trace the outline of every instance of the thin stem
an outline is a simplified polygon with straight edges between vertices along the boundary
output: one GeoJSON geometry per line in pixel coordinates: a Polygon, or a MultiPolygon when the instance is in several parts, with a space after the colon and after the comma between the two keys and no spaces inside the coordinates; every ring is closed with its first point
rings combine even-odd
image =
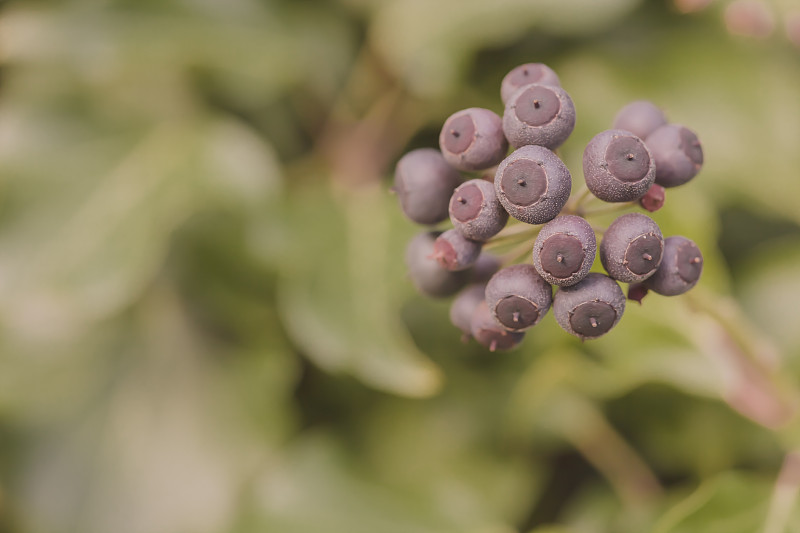
{"type": "Polygon", "coordinates": [[[505,267],[517,263],[519,259],[531,253],[534,245],[530,242],[523,242],[505,254],[500,256],[501,262],[505,267]]]}
{"type": "Polygon", "coordinates": [[[624,210],[637,205],[638,201],[630,201],[632,202],[617,203],[600,207],[594,209],[582,211],[583,216],[592,216],[612,213],[624,210]]]}

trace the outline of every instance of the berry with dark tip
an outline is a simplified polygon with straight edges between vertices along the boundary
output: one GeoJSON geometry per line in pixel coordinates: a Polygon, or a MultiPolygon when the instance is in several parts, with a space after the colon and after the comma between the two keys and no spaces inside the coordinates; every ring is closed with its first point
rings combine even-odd
{"type": "Polygon", "coordinates": [[[448,164],[438,150],[430,148],[421,148],[407,153],[397,162],[394,181],[394,190],[398,196],[402,210],[409,219],[420,224],[430,225],[439,223],[448,217],[448,206],[453,190],[463,182],[459,172],[448,164]]]}
{"type": "Polygon", "coordinates": [[[451,229],[444,232],[435,239],[433,250],[433,256],[439,263],[444,268],[450,271],[459,271],[467,269],[475,263],[481,251],[482,243],[467,239],[455,229],[451,229]]]}
{"type": "Polygon", "coordinates": [[[526,63],[511,70],[503,79],[501,83],[501,98],[504,104],[506,103],[513,93],[517,91],[520,87],[531,84],[547,85],[560,87],[560,81],[556,73],[546,65],[541,63],[526,63]]]}
{"type": "Polygon", "coordinates": [[[550,308],[552,301],[552,288],[545,280],[541,278],[535,268],[528,264],[517,264],[502,269],[495,274],[487,284],[485,295],[488,308],[495,320],[506,329],[513,331],[522,331],[534,326],[540,321],[550,308]]]}
{"type": "Polygon", "coordinates": [[[599,254],[602,265],[611,277],[617,280],[629,283],[642,281],[653,275],[661,263],[664,249],[664,240],[659,226],[649,217],[640,213],[629,213],[619,217],[611,223],[604,234],[599,247],[599,254]]]}
{"type": "Polygon", "coordinates": [[[644,142],[637,136],[627,131],[626,130],[607,130],[596,135],[587,145],[583,155],[583,167],[586,184],[589,189],[596,197],[608,202],[624,202],[636,200],[644,195],[655,181],[657,169],[656,162],[644,142]]]}
{"type": "Polygon", "coordinates": [[[454,227],[467,238],[478,241],[487,241],[503,229],[508,219],[508,214],[500,203],[494,185],[490,182],[479,179],[474,179],[466,182],[453,191],[449,204],[449,214],[454,227]]]}
{"type": "Polygon", "coordinates": [[[600,337],[612,329],[620,320],[625,308],[625,297],[620,287],[612,278],[600,273],[590,273],[587,277],[577,284],[559,289],[554,296],[553,309],[555,317],[559,325],[566,331],[583,339],[600,337]]]}
{"type": "Polygon", "coordinates": [[[665,202],[665,189],[660,185],[654,183],[648,190],[639,200],[640,206],[650,212],[654,212],[662,208],[665,202]]]}
{"type": "Polygon", "coordinates": [[[477,306],[471,318],[471,333],[477,342],[488,348],[492,352],[499,350],[509,350],[515,347],[523,340],[525,333],[521,332],[509,331],[499,325],[492,316],[486,302],[482,301],[477,306]]]}
{"type": "Polygon", "coordinates": [[[415,236],[407,246],[405,258],[409,271],[409,275],[416,288],[422,293],[431,297],[445,297],[455,294],[470,281],[471,274],[469,270],[457,271],[449,271],[442,267],[434,257],[434,243],[441,232],[424,232],[415,236]]]}
{"type": "Polygon", "coordinates": [[[502,266],[501,260],[496,256],[486,252],[482,252],[471,269],[472,273],[472,281],[475,283],[486,283],[502,266]]]}
{"type": "Polygon", "coordinates": [[[613,123],[613,129],[619,129],[629,131],[641,139],[645,139],[648,135],[663,125],[667,124],[667,120],[662,110],[650,101],[643,100],[639,100],[630,103],[623,107],[617,114],[613,123]]]}
{"type": "Polygon", "coordinates": [[[480,303],[484,301],[485,297],[485,284],[482,283],[478,284],[471,284],[459,292],[451,303],[450,310],[450,319],[453,324],[463,332],[465,340],[471,337],[471,321],[475,310],[480,303]]]}
{"type": "Polygon", "coordinates": [[[686,292],[696,285],[702,272],[703,260],[702,254],[696,244],[688,238],[681,236],[672,236],[665,239],[663,258],[660,266],[653,275],[643,283],[647,288],[659,294],[667,296],[675,296],[686,292]]]}
{"type": "Polygon", "coordinates": [[[668,124],[657,129],[645,139],[646,144],[655,160],[656,168],[655,182],[662,186],[667,188],[679,186],[691,180],[699,171],[703,163],[703,153],[701,145],[696,135],[689,129],[677,124],[668,124]]]}
{"type": "Polygon", "coordinates": [[[517,219],[530,224],[542,224],[548,222],[557,216],[569,198],[572,182],[569,171],[562,161],[549,149],[539,146],[530,145],[518,149],[501,162],[496,173],[494,185],[501,204],[510,215],[517,219]]]}
{"type": "Polygon", "coordinates": [[[487,109],[479,108],[470,108],[456,112],[445,121],[439,137],[440,148],[445,159],[451,166],[464,171],[473,171],[486,169],[498,164],[505,156],[508,150],[508,143],[503,133],[502,126],[502,119],[495,113],[487,109]]]}
{"type": "Polygon", "coordinates": [[[574,105],[568,94],[561,87],[536,84],[521,87],[510,96],[506,104],[502,122],[502,128],[509,143],[516,148],[528,145],[536,145],[554,149],[561,145],[573,131],[576,117],[574,105]]]}
{"type": "Polygon", "coordinates": [[[535,241],[533,248],[533,263],[535,268],[545,281],[551,284],[559,286],[568,286],[579,282],[588,274],[596,255],[596,237],[591,225],[582,218],[574,215],[563,215],[557,217],[542,227],[535,241]]]}

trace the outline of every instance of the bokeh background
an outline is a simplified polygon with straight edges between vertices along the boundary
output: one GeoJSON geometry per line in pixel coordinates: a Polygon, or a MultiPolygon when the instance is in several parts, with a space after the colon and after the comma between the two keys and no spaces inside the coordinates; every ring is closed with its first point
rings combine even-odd
{"type": "Polygon", "coordinates": [[[605,0],[12,0],[0,3],[0,533],[154,533],[271,532],[278,533],[764,533],[800,532],[797,489],[800,484],[800,388],[800,16],[797,1],[605,0]],[[500,112],[499,82],[511,67],[535,60],[555,68],[576,104],[579,124],[560,152],[580,185],[582,148],[630,100],[649,98],[699,134],[705,148],[706,167],[690,185],[669,191],[665,208],[654,215],[666,235],[685,234],[702,246],[705,275],[694,292],[677,298],[647,297],[642,307],[631,304],[618,328],[602,339],[581,344],[547,317],[514,353],[490,354],[473,343],[463,345],[447,317],[448,303],[416,296],[402,264],[405,243],[417,232],[389,193],[394,162],[408,149],[435,145],[442,120],[458,109],[480,105],[500,112]]]}

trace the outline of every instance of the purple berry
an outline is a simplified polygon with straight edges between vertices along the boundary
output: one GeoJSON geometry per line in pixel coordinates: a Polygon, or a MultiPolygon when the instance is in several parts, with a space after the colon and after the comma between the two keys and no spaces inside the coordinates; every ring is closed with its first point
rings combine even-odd
{"type": "Polygon", "coordinates": [[[645,287],[659,294],[667,296],[675,296],[686,292],[696,285],[702,272],[703,262],[702,254],[696,244],[688,238],[680,236],[672,236],[665,239],[663,257],[661,264],[654,274],[643,283],[645,287]]]}
{"type": "Polygon", "coordinates": [[[485,301],[481,301],[477,306],[471,318],[471,333],[475,340],[493,352],[499,350],[509,350],[515,347],[523,340],[525,333],[509,331],[500,326],[492,316],[485,301]]]}
{"type": "Polygon", "coordinates": [[[538,273],[550,284],[561,286],[569,286],[579,282],[588,275],[596,254],[596,239],[594,231],[588,222],[580,217],[572,215],[564,215],[557,217],[542,227],[535,241],[533,249],[533,264],[538,273]]]}
{"type": "Polygon", "coordinates": [[[650,212],[654,212],[662,208],[665,202],[665,188],[655,183],[648,189],[648,191],[639,200],[640,206],[650,212]]]}
{"type": "Polygon", "coordinates": [[[446,162],[439,151],[431,148],[422,148],[407,153],[397,162],[394,183],[394,189],[397,194],[403,211],[408,218],[416,223],[428,225],[439,223],[447,218],[449,202],[453,191],[462,181],[460,174],[446,162]]]}
{"type": "Polygon", "coordinates": [[[502,119],[495,113],[487,109],[479,108],[470,108],[456,112],[445,121],[439,137],[440,148],[445,159],[451,166],[463,171],[473,171],[487,169],[499,163],[505,156],[508,150],[508,143],[502,131],[502,119]]]}
{"type": "Polygon", "coordinates": [[[641,139],[645,139],[648,135],[663,125],[667,124],[667,120],[662,110],[650,101],[642,100],[629,103],[620,110],[616,116],[613,123],[613,129],[624,130],[629,131],[641,139]]]}
{"type": "Polygon", "coordinates": [[[699,171],[702,166],[704,157],[701,145],[696,135],[690,130],[678,124],[668,124],[657,129],[645,139],[647,146],[655,159],[656,169],[655,183],[667,188],[679,186],[691,180],[699,171]]]}
{"type": "Polygon", "coordinates": [[[555,317],[559,325],[566,331],[583,339],[600,337],[612,329],[620,320],[625,308],[625,297],[619,285],[612,279],[602,273],[590,273],[586,278],[577,284],[559,289],[554,296],[553,309],[555,317]]]}
{"type": "Polygon", "coordinates": [[[572,182],[569,171],[562,161],[549,149],[539,146],[530,145],[518,149],[501,162],[496,173],[494,184],[501,204],[510,215],[517,219],[530,224],[543,224],[556,217],[569,199],[572,182]]]}
{"type": "Polygon", "coordinates": [[[632,133],[622,130],[607,130],[596,135],[585,148],[583,156],[583,167],[586,185],[595,196],[607,202],[624,202],[636,200],[644,195],[655,181],[657,169],[656,163],[644,142],[632,133]]]}
{"type": "Polygon", "coordinates": [[[501,260],[496,256],[486,252],[482,252],[471,269],[472,273],[472,279],[473,283],[486,283],[502,266],[501,260]]]}
{"type": "Polygon", "coordinates": [[[455,228],[465,237],[473,240],[485,242],[502,230],[508,219],[508,214],[499,202],[494,185],[490,182],[479,179],[473,179],[464,183],[453,192],[449,204],[449,210],[450,218],[455,228]]]}
{"type": "Polygon", "coordinates": [[[619,217],[612,222],[604,234],[599,247],[599,255],[604,268],[612,278],[626,283],[640,282],[652,276],[661,263],[664,249],[664,240],[659,226],[649,217],[640,213],[629,213],[619,217]]]}
{"type": "Polygon", "coordinates": [[[543,146],[552,150],[558,147],[569,137],[575,126],[575,108],[569,95],[561,87],[536,84],[531,84],[520,88],[511,95],[506,103],[502,124],[502,128],[509,143],[516,148],[528,145],[543,146]]]}
{"type": "Polygon", "coordinates": [[[509,331],[523,331],[537,324],[550,308],[552,300],[552,288],[546,281],[541,278],[534,267],[528,264],[516,264],[500,270],[491,279],[487,285],[485,295],[487,305],[491,314],[498,323],[509,331]]]}
{"type": "Polygon", "coordinates": [[[433,250],[433,256],[439,263],[444,268],[450,271],[459,271],[464,270],[472,266],[478,258],[482,247],[481,243],[467,239],[455,229],[451,229],[444,232],[435,239],[433,250]]]}
{"type": "Polygon", "coordinates": [[[469,282],[471,274],[469,270],[458,271],[454,272],[444,269],[434,257],[434,243],[441,232],[424,232],[415,236],[410,242],[406,250],[405,258],[409,271],[409,275],[416,288],[425,295],[436,298],[449,296],[455,294],[469,282]]]}
{"type": "Polygon", "coordinates": [[[471,323],[474,312],[477,307],[485,298],[485,284],[471,284],[459,292],[451,303],[450,310],[450,319],[453,324],[462,331],[467,339],[471,336],[471,323]]]}
{"type": "Polygon", "coordinates": [[[560,87],[560,81],[556,73],[546,65],[542,63],[528,63],[518,66],[510,71],[503,79],[501,83],[501,98],[504,104],[506,103],[513,93],[521,87],[531,84],[547,85],[560,87]]]}

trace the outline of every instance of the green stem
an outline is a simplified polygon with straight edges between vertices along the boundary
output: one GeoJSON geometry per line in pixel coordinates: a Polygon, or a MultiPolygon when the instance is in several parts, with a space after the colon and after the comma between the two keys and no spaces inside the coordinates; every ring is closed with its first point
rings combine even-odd
{"type": "Polygon", "coordinates": [[[800,451],[796,450],[786,454],[783,465],[778,476],[770,503],[768,514],[762,533],[785,533],[800,490],[800,451]]]}

